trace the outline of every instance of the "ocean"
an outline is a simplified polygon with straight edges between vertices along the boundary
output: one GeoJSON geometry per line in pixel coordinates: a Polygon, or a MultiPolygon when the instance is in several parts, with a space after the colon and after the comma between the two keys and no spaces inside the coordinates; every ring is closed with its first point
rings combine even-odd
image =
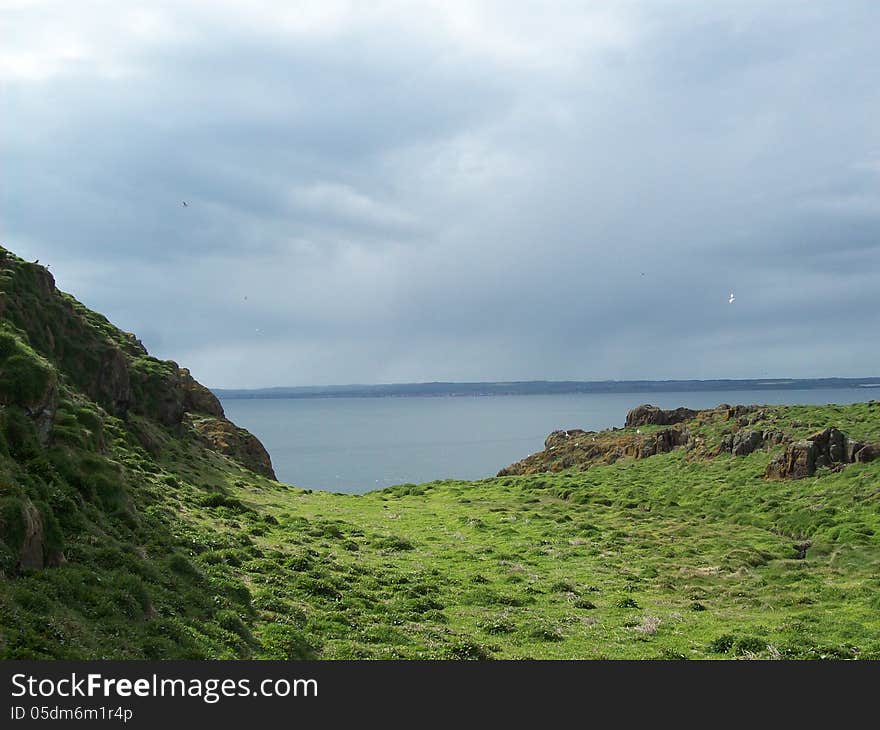
{"type": "Polygon", "coordinates": [[[279,480],[299,487],[347,493],[361,493],[401,483],[418,483],[441,479],[479,479],[495,475],[499,469],[543,448],[544,439],[552,430],[578,428],[593,430],[623,426],[628,409],[646,402],[662,407],[710,408],[720,404],[842,404],[867,401],[878,396],[877,389],[834,389],[586,394],[532,395],[523,396],[326,398],[281,399],[226,398],[221,401],[229,419],[255,433],[269,451],[279,480]]]}

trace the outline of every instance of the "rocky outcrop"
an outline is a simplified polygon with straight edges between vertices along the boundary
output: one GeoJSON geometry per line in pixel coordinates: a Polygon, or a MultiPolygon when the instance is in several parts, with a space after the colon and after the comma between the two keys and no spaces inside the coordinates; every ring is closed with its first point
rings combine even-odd
{"type": "Polygon", "coordinates": [[[643,459],[684,447],[690,458],[711,458],[723,454],[740,457],[786,444],[784,451],[773,458],[764,471],[768,479],[798,479],[813,475],[821,467],[840,467],[849,463],[869,461],[880,458],[880,443],[863,443],[848,437],[835,427],[829,427],[806,438],[796,439],[780,428],[766,428],[777,423],[772,410],[761,406],[732,406],[723,404],[715,408],[696,411],[684,407],[666,411],[649,404],[631,409],[626,418],[627,430],[614,429],[598,432],[577,429],[553,431],[546,439],[544,449],[500,470],[497,476],[518,475],[559,471],[571,468],[588,469],[594,465],[612,463],[621,458],[643,459]]]}
{"type": "Polygon", "coordinates": [[[48,538],[44,518],[39,508],[28,498],[19,499],[8,498],[0,514],[0,546],[5,542],[12,547],[15,562],[12,568],[15,572],[33,570],[40,570],[48,566],[56,566],[66,562],[65,558],[59,546],[54,544],[52,538],[48,538]]]}
{"type": "Polygon", "coordinates": [[[625,427],[629,428],[650,425],[673,425],[693,419],[699,412],[691,409],[682,407],[671,410],[664,410],[652,405],[647,404],[636,407],[629,411],[626,418],[625,427]]]}
{"type": "Polygon", "coordinates": [[[622,458],[641,459],[668,452],[685,445],[692,439],[686,428],[672,427],[644,434],[619,431],[590,432],[578,429],[553,431],[545,441],[545,449],[499,471],[498,476],[528,474],[561,470],[573,467],[584,469],[596,464],[610,464],[622,458]]]}
{"type": "Polygon", "coordinates": [[[865,445],[854,454],[853,461],[861,463],[869,462],[880,458],[880,442],[876,442],[865,445]]]}
{"type": "Polygon", "coordinates": [[[198,413],[210,415],[220,418],[224,418],[225,414],[218,398],[207,388],[193,379],[188,369],[180,368],[180,383],[183,394],[183,404],[186,411],[192,413],[198,413]]]}
{"type": "Polygon", "coordinates": [[[109,413],[121,418],[125,418],[133,401],[128,360],[122,352],[116,349],[108,349],[100,353],[97,367],[90,382],[86,384],[85,391],[91,398],[105,407],[109,413]]]}
{"type": "Polygon", "coordinates": [[[729,453],[735,456],[745,456],[759,450],[783,443],[786,438],[784,432],[777,430],[770,430],[742,429],[733,433],[726,434],[722,437],[717,453],[729,453]]]}
{"type": "Polygon", "coordinates": [[[276,476],[268,453],[262,444],[253,434],[223,418],[207,416],[192,416],[190,420],[196,432],[208,447],[233,459],[252,471],[274,480],[276,476]]]}
{"type": "Polygon", "coordinates": [[[818,468],[826,467],[836,468],[849,463],[871,461],[880,456],[880,443],[866,444],[850,438],[835,427],[829,427],[804,439],[791,443],[767,465],[765,476],[771,479],[800,479],[814,475],[818,468]]]}
{"type": "Polygon", "coordinates": [[[39,442],[44,446],[48,444],[57,407],[58,395],[57,380],[53,375],[40,402],[34,404],[24,409],[34,421],[39,442]]]}
{"type": "Polygon", "coordinates": [[[622,448],[622,456],[631,456],[637,459],[646,458],[671,451],[687,443],[690,433],[686,430],[670,428],[658,431],[650,434],[642,435],[622,448]]]}
{"type": "Polygon", "coordinates": [[[773,459],[768,465],[765,472],[766,477],[772,479],[798,479],[808,477],[815,473],[816,467],[816,450],[814,444],[807,440],[800,440],[791,444],[780,454],[773,459]]]}
{"type": "Polygon", "coordinates": [[[34,505],[28,500],[22,507],[24,534],[23,541],[19,553],[19,568],[26,570],[38,570],[44,568],[43,541],[43,526],[40,514],[34,505]]]}
{"type": "MultiPolygon", "coordinates": [[[[30,388],[27,403],[20,398],[13,404],[25,409],[35,421],[41,441],[45,446],[50,438],[57,402],[56,373],[111,415],[124,420],[143,446],[157,456],[166,438],[149,424],[140,423],[141,417],[161,426],[171,435],[179,434],[188,414],[207,417],[200,433],[206,443],[257,472],[275,478],[269,456],[256,437],[226,420],[222,406],[214,394],[194,379],[189,371],[168,360],[160,360],[149,355],[141,342],[132,334],[118,329],[103,316],[89,310],[70,296],[59,291],[50,272],[36,263],[26,262],[0,247],[0,273],[5,274],[0,291],[0,317],[11,325],[11,335],[26,343],[34,367],[52,375],[51,387],[30,388]]],[[[2,369],[0,367],[0,405],[6,404],[2,369]]],[[[10,390],[10,397],[18,395],[18,390],[10,390]]]]}

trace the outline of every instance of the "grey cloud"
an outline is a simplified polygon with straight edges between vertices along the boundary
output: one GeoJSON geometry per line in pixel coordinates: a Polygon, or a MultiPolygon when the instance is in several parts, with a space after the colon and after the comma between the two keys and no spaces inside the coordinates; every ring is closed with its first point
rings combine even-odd
{"type": "MultiPolygon", "coordinates": [[[[864,337],[880,304],[880,127],[880,67],[873,30],[880,15],[875,3],[703,3],[672,0],[603,6],[575,3],[376,4],[376,12],[348,8],[326,21],[288,23],[286,3],[262,3],[245,16],[231,4],[164,3],[167,30],[144,36],[127,30],[101,54],[5,80],[0,152],[10,180],[0,187],[6,245],[52,264],[61,285],[142,338],[156,353],[191,365],[203,382],[224,387],[412,380],[865,375],[880,358],[880,347],[864,337]]],[[[111,18],[109,27],[130,28],[125,9],[100,1],[67,25],[96,47],[98,14],[111,18]]],[[[23,9],[5,31],[19,36],[51,19],[23,9]]]]}

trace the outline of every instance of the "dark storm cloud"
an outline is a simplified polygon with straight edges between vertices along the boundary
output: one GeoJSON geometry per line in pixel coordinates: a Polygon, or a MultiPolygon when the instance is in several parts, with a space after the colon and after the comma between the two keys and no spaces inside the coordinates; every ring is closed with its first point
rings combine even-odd
{"type": "Polygon", "coordinates": [[[108,2],[87,2],[76,10],[51,2],[15,2],[0,26],[0,57],[3,242],[23,255],[51,262],[61,285],[140,336],[155,353],[191,366],[202,381],[218,386],[468,379],[749,377],[872,374],[880,348],[869,336],[880,301],[880,59],[874,49],[879,11],[874,3],[702,2],[546,3],[439,2],[327,3],[216,3],[164,2],[136,12],[108,2]]]}

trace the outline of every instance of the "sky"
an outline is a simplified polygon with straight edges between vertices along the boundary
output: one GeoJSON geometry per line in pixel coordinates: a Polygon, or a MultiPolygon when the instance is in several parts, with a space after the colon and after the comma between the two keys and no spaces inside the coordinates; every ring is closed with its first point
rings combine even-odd
{"type": "Polygon", "coordinates": [[[0,243],[23,257],[49,265],[59,286],[140,338],[153,355],[178,362],[211,388],[396,382],[869,376],[880,374],[880,55],[877,49],[880,2],[803,0],[432,1],[385,2],[234,0],[155,2],[0,0],[0,243]]]}

